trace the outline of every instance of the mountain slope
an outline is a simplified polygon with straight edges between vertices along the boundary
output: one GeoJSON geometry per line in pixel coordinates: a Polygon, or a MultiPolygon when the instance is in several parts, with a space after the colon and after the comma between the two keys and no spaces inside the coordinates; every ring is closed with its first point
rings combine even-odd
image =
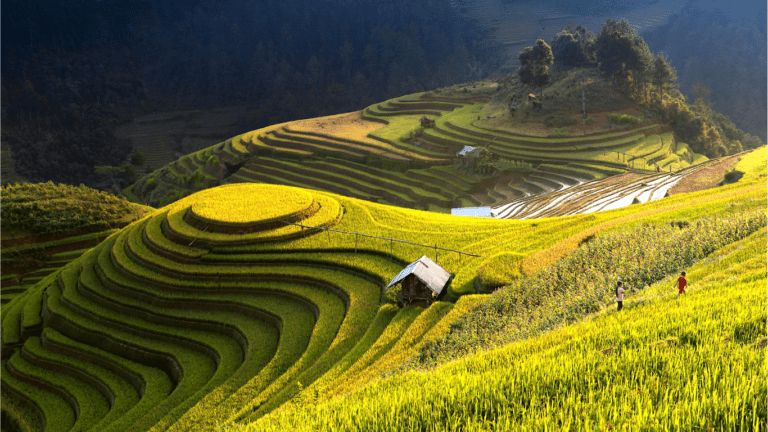
{"type": "Polygon", "coordinates": [[[361,112],[279,124],[249,132],[184,157],[142,178],[125,192],[135,200],[162,206],[195,191],[221,184],[249,182],[297,186],[405,207],[447,212],[449,208],[483,205],[499,206],[524,197],[557,190],[581,182],[629,172],[677,171],[707,160],[676,139],[669,128],[652,119],[642,120],[632,102],[589,72],[586,77],[577,71],[565,74],[552,86],[542,91],[539,102],[521,103],[525,89],[517,80],[483,81],[394,99],[370,106],[361,112]],[[561,123],[574,125],[582,84],[589,98],[590,122],[588,127],[555,127],[561,123]],[[611,123],[609,114],[628,114],[616,118],[630,119],[634,126],[619,126],[611,123]],[[466,155],[458,154],[467,147],[485,149],[466,155]],[[424,115],[433,120],[433,124],[421,127],[420,120],[424,115]],[[508,161],[523,162],[510,169],[508,161]],[[534,173],[520,166],[536,168],[534,173]]]}
{"type": "MultiPolygon", "coordinates": [[[[274,185],[228,185],[203,191],[142,217],[62,269],[52,273],[3,308],[3,372],[3,410],[30,422],[41,419],[47,430],[91,429],[120,430],[210,430],[218,424],[258,421],[267,428],[275,415],[291,415],[291,400],[318,400],[319,393],[341,395],[376,380],[381,373],[392,373],[425,346],[456,330],[450,325],[488,299],[474,296],[449,303],[464,294],[474,294],[477,269],[492,256],[515,253],[525,275],[576,249],[584,238],[629,224],[660,224],[697,218],[709,213],[750,212],[765,205],[765,154],[761,152],[745,156],[738,167],[746,174],[736,183],[695,194],[681,194],[647,204],[596,214],[526,221],[461,218],[387,206],[317,191],[274,185]],[[425,253],[454,275],[446,296],[425,310],[412,306],[397,311],[383,287],[402,267],[425,253]],[[459,254],[442,248],[461,251],[478,257],[459,254]]],[[[469,421],[470,417],[436,418],[424,427],[469,421]]],[[[727,400],[713,406],[714,412],[734,406],[727,400]]],[[[746,371],[752,370],[752,357],[743,356],[746,371]]],[[[335,422],[333,416],[311,420],[335,422]]],[[[718,358],[730,362],[730,354],[718,358]]]]}

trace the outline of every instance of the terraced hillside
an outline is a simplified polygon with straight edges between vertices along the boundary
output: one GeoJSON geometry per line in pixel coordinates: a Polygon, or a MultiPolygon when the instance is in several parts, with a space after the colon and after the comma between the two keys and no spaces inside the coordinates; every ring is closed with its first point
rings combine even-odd
{"type": "Polygon", "coordinates": [[[532,274],[575,249],[585,237],[626,224],[663,223],[702,214],[750,210],[765,205],[765,156],[757,153],[740,163],[752,164],[740,182],[693,195],[681,194],[650,203],[607,212],[532,221],[474,220],[386,206],[328,193],[277,185],[235,184],[205,190],[158,210],[114,234],[74,262],[49,275],[2,308],[3,411],[35,430],[210,430],[219,425],[256,421],[289,401],[316,401],[349,393],[388,372],[394,372],[423,346],[449,332],[452,323],[484,298],[474,295],[478,269],[502,256],[516,256],[518,274],[532,274]],[[426,253],[453,275],[446,297],[426,309],[396,307],[382,288],[403,266],[426,253]]]}
{"type": "MultiPolygon", "coordinates": [[[[442,235],[442,224],[427,216],[315,192],[270,185],[231,185],[204,191],[160,210],[112,236],[72,264],[52,274],[9,304],[3,315],[4,390],[46,430],[88,429],[96,426],[116,430],[140,430],[171,427],[174,431],[214,424],[217,419],[235,419],[268,412],[339,363],[367,335],[366,343],[373,343],[379,337],[372,325],[383,326],[393,311],[392,306],[381,306],[383,285],[415,254],[430,251],[442,235]],[[286,222],[365,233],[426,244],[419,246],[337,233],[320,234],[316,228],[304,228],[286,222]],[[391,226],[390,218],[408,215],[434,227],[431,234],[391,226]]],[[[493,237],[511,228],[498,221],[486,221],[479,235],[488,242],[479,242],[474,229],[463,231],[455,221],[453,244],[472,244],[474,249],[498,249],[493,237]]],[[[384,344],[381,355],[394,346],[410,348],[453,307],[446,302],[416,322],[420,332],[407,342],[387,332],[400,345],[384,344]]],[[[461,257],[438,250],[436,260],[457,273],[454,298],[462,283],[470,287],[473,275],[460,273],[461,257]]],[[[421,309],[407,309],[408,320],[420,315],[421,309]]]]}
{"type": "Polygon", "coordinates": [[[146,158],[146,167],[150,172],[161,168],[177,159],[179,155],[178,150],[183,154],[209,147],[212,143],[216,143],[222,137],[237,133],[237,122],[239,109],[231,107],[206,111],[192,110],[150,114],[139,117],[117,129],[116,136],[130,140],[134,148],[142,152],[146,158]]]}
{"type": "Polygon", "coordinates": [[[2,276],[0,296],[0,304],[5,305],[47,276],[81,255],[87,250],[97,245],[108,236],[145,214],[151,209],[122,200],[113,195],[82,186],[56,185],[52,183],[8,185],[1,188],[2,202],[2,276]]]}
{"type": "MultiPolygon", "coordinates": [[[[678,297],[673,287],[674,273],[647,288],[635,287],[628,292],[624,310],[617,313],[612,301],[584,319],[571,317],[572,326],[553,327],[554,317],[569,313],[567,305],[542,305],[546,313],[536,312],[536,317],[549,325],[542,336],[523,340],[486,352],[475,353],[435,369],[426,360],[427,371],[392,371],[385,367],[366,385],[325,397],[326,386],[308,387],[295,401],[247,425],[230,429],[240,431],[316,430],[558,430],[562,428],[623,430],[636,428],[659,429],[767,430],[763,371],[766,358],[765,301],[765,149],[746,155],[736,168],[745,174],[745,183],[707,191],[607,213],[617,217],[597,231],[588,229],[535,255],[561,255],[560,248],[571,247],[622,220],[635,209],[635,226],[641,231],[716,215],[751,214],[762,228],[753,227],[734,237],[742,240],[729,244],[691,267],[686,260],[689,284],[686,295],[678,297]],[[736,193],[755,187],[758,195],[736,193]],[[718,394],[718,398],[701,398],[702,394],[718,394]]],[[[505,292],[478,303],[474,310],[459,315],[473,321],[492,321],[540,305],[524,292],[505,292]],[[495,312],[493,298],[517,296],[516,306],[495,312]]],[[[717,229],[707,233],[716,243],[723,234],[717,229]]],[[[467,319],[454,322],[452,328],[464,329],[467,319]]],[[[573,265],[584,265],[583,254],[574,259],[573,265]]],[[[678,256],[669,262],[678,267],[683,257],[678,256]]],[[[524,329],[514,326],[502,330],[514,333],[524,329]]],[[[575,292],[573,306],[583,302],[575,292]]],[[[571,286],[560,289],[579,291],[581,287],[571,286]]],[[[636,255],[632,262],[651,258],[636,255]]],[[[742,230],[738,221],[732,234],[742,230]]]]}
{"type": "Polygon", "coordinates": [[[719,160],[713,160],[672,173],[645,174],[629,173],[598,180],[585,181],[574,175],[568,175],[561,170],[555,173],[545,169],[539,169],[524,179],[524,183],[529,189],[536,188],[538,193],[530,193],[523,197],[490,209],[493,217],[505,219],[525,219],[583,214],[620,208],[629,205],[649,202],[664,198],[673,187],[683,179],[720,162],[719,160]]]}
{"type": "Polygon", "coordinates": [[[240,135],[208,148],[186,156],[141,179],[125,192],[134,199],[160,206],[170,203],[192,192],[221,184],[246,182],[290,185],[403,207],[446,212],[451,208],[486,205],[499,206],[530,195],[558,189],[561,184],[572,184],[629,172],[678,171],[707,159],[692,152],[687,145],[676,141],[673,134],[654,122],[647,122],[630,129],[592,130],[586,135],[545,136],[523,129],[493,127],[488,120],[501,110],[492,98],[500,88],[498,83],[489,81],[466,86],[473,90],[463,93],[434,91],[401,97],[370,106],[361,112],[279,124],[240,135]],[[499,160],[521,161],[539,167],[533,175],[526,176],[514,171],[499,171],[491,165],[499,160]],[[477,155],[458,156],[466,146],[487,149],[491,161],[478,162],[477,155]],[[419,121],[424,115],[435,121],[432,126],[422,127],[419,121]]]}
{"type": "Polygon", "coordinates": [[[696,281],[683,299],[670,291],[671,277],[625,300],[625,309],[618,313],[612,308],[603,310],[578,323],[554,330],[544,336],[467,357],[427,373],[413,372],[382,379],[336,399],[299,403],[288,409],[279,410],[256,422],[233,431],[391,430],[559,430],[563,428],[582,430],[766,430],[765,382],[766,340],[765,334],[766,236],[765,230],[715,253],[711,259],[688,270],[689,278],[696,281]]]}

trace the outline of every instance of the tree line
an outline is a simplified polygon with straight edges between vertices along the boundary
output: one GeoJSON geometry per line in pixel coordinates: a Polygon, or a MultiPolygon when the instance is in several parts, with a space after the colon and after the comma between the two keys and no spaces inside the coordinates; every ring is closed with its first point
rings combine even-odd
{"type": "Polygon", "coordinates": [[[663,53],[654,55],[645,41],[625,19],[618,20],[608,19],[596,35],[581,25],[567,27],[554,36],[550,45],[540,38],[533,46],[524,48],[518,56],[521,66],[517,72],[521,82],[534,88],[549,85],[553,76],[550,66],[555,70],[567,70],[577,68],[596,68],[601,76],[617,87],[660,121],[670,124],[680,140],[690,144],[693,150],[711,157],[719,157],[762,146],[762,142],[759,138],[739,130],[727,116],[715,113],[706,102],[707,89],[701,88],[694,104],[688,104],[684,95],[678,91],[677,72],[663,53]]]}

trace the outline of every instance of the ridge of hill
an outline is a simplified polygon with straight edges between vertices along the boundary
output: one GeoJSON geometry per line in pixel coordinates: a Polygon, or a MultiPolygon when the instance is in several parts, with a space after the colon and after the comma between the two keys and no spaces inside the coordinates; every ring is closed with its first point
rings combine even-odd
{"type": "Polygon", "coordinates": [[[357,112],[279,124],[241,134],[218,144],[183,157],[140,179],[124,191],[131,200],[161,207],[193,192],[222,184],[248,182],[291,185],[404,207],[444,212],[456,207],[487,206],[498,207],[533,195],[562,190],[579,183],[627,173],[650,174],[661,170],[683,176],[687,167],[705,162],[708,158],[691,150],[660,118],[669,119],[668,106],[688,106],[673,94],[667,95],[665,109],[634,101],[631,96],[598,77],[593,69],[578,69],[557,73],[552,84],[542,89],[535,101],[527,101],[528,89],[514,76],[462,84],[448,88],[396,98],[370,106],[357,112]],[[581,125],[582,88],[585,92],[588,117],[581,125]],[[420,117],[426,116],[435,122],[423,128],[420,117]],[[467,146],[481,150],[466,155],[467,146]]]}
{"type": "Polygon", "coordinates": [[[110,234],[136,220],[153,209],[127,201],[109,193],[84,186],[71,186],[49,182],[37,184],[8,184],[0,189],[0,219],[2,223],[2,276],[0,296],[0,303],[5,305],[44,278],[78,257],[88,249],[97,245],[110,234]]]}
{"type": "MultiPolygon", "coordinates": [[[[208,430],[223,426],[236,429],[256,420],[255,428],[275,429],[306,420],[301,427],[346,428],[351,414],[362,420],[364,408],[345,408],[337,415],[311,419],[295,413],[293,401],[318,401],[316,413],[325,413],[323,393],[340,397],[377,380],[382,373],[393,373],[414,356],[458,329],[452,325],[494,296],[476,296],[478,269],[494,270],[493,260],[500,255],[517,257],[518,273],[498,276],[506,286],[522,275],[534,275],[606,231],[637,225],[696,224],[700,217],[715,214],[752,214],[766,206],[766,157],[764,149],[742,156],[736,169],[744,174],[734,183],[700,192],[678,194],[653,202],[600,213],[525,221],[462,218],[388,206],[325,192],[281,185],[233,184],[201,191],[142,217],[64,267],[52,273],[2,308],[2,411],[40,430],[208,430]],[[425,309],[412,305],[401,309],[383,286],[407,264],[425,253],[454,275],[442,297],[425,309]]],[[[743,379],[759,373],[760,357],[747,351],[758,335],[751,326],[761,313],[753,282],[733,290],[707,290],[718,295],[711,308],[696,300],[696,314],[730,313],[721,299],[743,298],[751,306],[738,321],[742,327],[725,329],[720,319],[697,335],[701,352],[709,354],[714,332],[732,331],[739,344],[713,364],[735,360],[743,379]]],[[[709,411],[714,428],[759,422],[761,404],[752,402],[760,388],[750,386],[742,405],[729,397],[703,405],[691,405],[690,416],[709,411]]],[[[442,408],[409,417],[428,430],[451,425],[472,428],[482,418],[512,422],[506,411],[482,411],[479,407],[495,407],[491,397],[474,409],[454,410],[455,417],[444,417],[442,408]]],[[[640,355],[652,333],[616,346],[619,357],[640,355]]],[[[764,259],[755,259],[740,267],[751,281],[761,282],[764,259]]],[[[365,424],[372,430],[403,426],[398,416],[385,415],[365,424]]],[[[730,375],[713,389],[730,395],[740,382],[730,375]]],[[[578,412],[584,406],[595,412],[594,424],[604,412],[570,398],[567,413],[578,412]]],[[[634,366],[647,381],[658,374],[644,362],[634,366]]],[[[615,334],[596,335],[588,347],[614,341],[615,334]]],[[[736,244],[724,252],[751,253],[761,236],[745,249],[736,244]]],[[[651,425],[655,414],[646,408],[636,420],[651,425]]],[[[756,229],[753,223],[736,231],[735,241],[756,229]]],[[[678,328],[666,325],[658,328],[664,340],[678,328]]],[[[694,339],[677,335],[683,354],[694,339]]],[[[710,273],[727,279],[731,274],[716,265],[710,273]]],[[[548,382],[520,373],[520,383],[548,382]]],[[[687,374],[678,380],[668,377],[670,385],[691,383],[687,374]]],[[[589,363],[573,361],[574,370],[589,370],[589,363]]],[[[374,392],[396,381],[390,380],[369,389],[374,392]]],[[[671,365],[684,360],[672,350],[671,365]]],[[[424,406],[412,401],[408,405],[417,411],[424,406]]],[[[609,300],[603,295],[595,300],[599,306],[609,300]]],[[[691,298],[698,297],[695,278],[691,298]]],[[[351,403],[349,398],[326,403],[351,403]]]]}

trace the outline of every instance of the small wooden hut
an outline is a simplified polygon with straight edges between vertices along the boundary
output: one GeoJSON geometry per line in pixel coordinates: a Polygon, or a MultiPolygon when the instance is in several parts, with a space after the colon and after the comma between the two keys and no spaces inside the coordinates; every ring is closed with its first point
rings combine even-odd
{"type": "Polygon", "coordinates": [[[449,273],[425,255],[403,269],[388,285],[386,290],[402,282],[401,290],[397,294],[397,298],[406,303],[425,301],[428,303],[434,301],[442,292],[450,278],[450,273],[449,273]]]}
{"type": "Polygon", "coordinates": [[[433,127],[435,124],[435,120],[430,119],[425,115],[424,114],[420,120],[420,126],[424,128],[429,127],[433,127]]]}
{"type": "Polygon", "coordinates": [[[529,93],[528,96],[528,100],[529,102],[532,101],[536,100],[536,95],[532,93],[529,93]]]}

